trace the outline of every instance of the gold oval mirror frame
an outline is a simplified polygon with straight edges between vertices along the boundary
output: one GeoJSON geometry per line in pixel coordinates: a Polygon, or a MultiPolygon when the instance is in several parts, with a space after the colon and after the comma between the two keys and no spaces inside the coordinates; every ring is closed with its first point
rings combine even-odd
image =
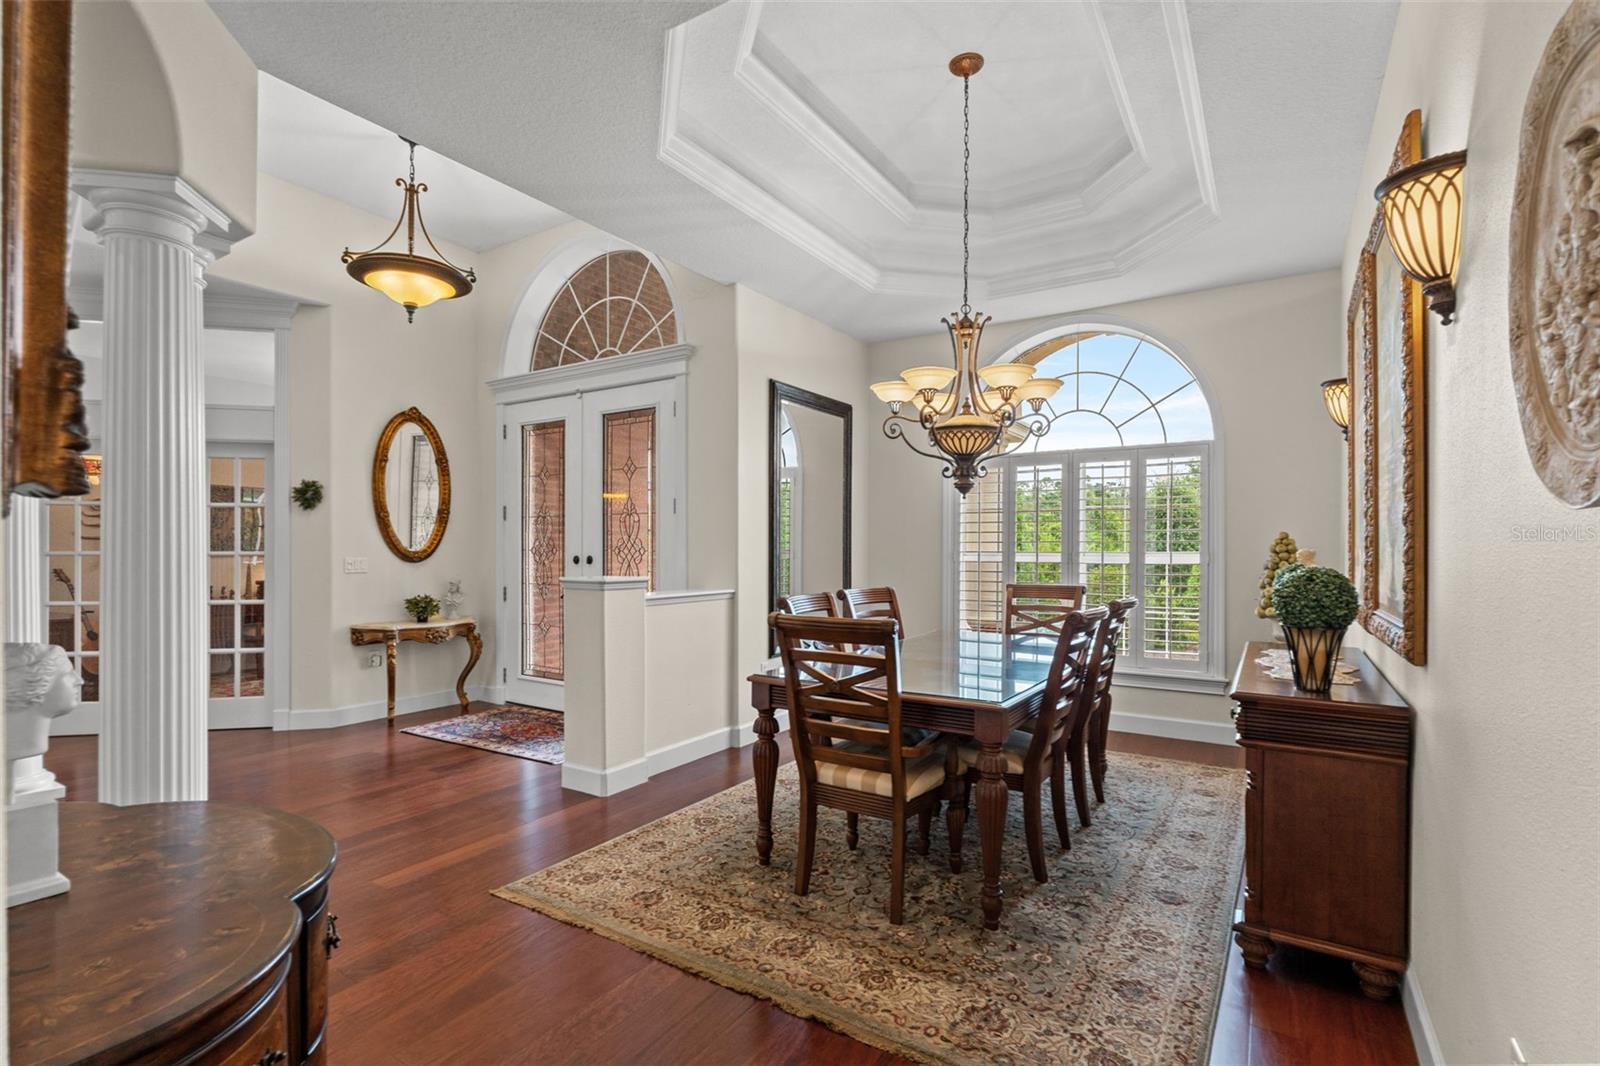
{"type": "Polygon", "coordinates": [[[395,414],[388,422],[379,438],[373,462],[372,491],[374,511],[380,531],[388,547],[397,557],[410,562],[419,562],[428,558],[436,551],[443,538],[449,517],[451,497],[451,479],[447,455],[440,436],[433,423],[414,406],[395,414]],[[396,436],[407,423],[416,425],[428,442],[438,474],[438,498],[432,527],[425,542],[418,548],[409,547],[395,531],[386,490],[386,482],[390,450],[396,436]]]}

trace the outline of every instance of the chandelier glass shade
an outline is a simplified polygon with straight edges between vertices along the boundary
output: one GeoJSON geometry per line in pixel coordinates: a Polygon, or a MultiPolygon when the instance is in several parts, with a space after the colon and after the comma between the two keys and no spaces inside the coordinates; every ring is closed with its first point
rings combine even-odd
{"type": "Polygon", "coordinates": [[[970,229],[970,78],[983,67],[983,56],[965,52],[949,61],[949,71],[963,81],[962,305],[942,321],[951,339],[953,365],[912,367],[902,372],[899,379],[872,384],[872,392],[890,408],[882,427],[886,438],[902,440],[912,451],[944,463],[943,473],[964,496],[985,473],[987,464],[1046,434],[1057,416],[1048,401],[1063,384],[1061,379],[1035,376],[1037,368],[1030,363],[1004,362],[980,367],[978,355],[982,332],[990,317],[972,310],[969,300],[970,229]]]}
{"type": "Polygon", "coordinates": [[[470,293],[476,280],[475,272],[470,268],[462,269],[449,262],[432,241],[421,215],[419,197],[429,186],[415,180],[415,143],[403,138],[410,148],[410,178],[397,178],[394,183],[404,190],[402,209],[394,227],[378,246],[365,252],[352,252],[347,246],[340,259],[354,279],[380,292],[405,308],[408,322],[414,321],[414,311],[443,299],[453,299],[470,293]],[[406,231],[406,251],[383,249],[399,231],[403,224],[406,231]],[[415,240],[418,229],[436,258],[415,254],[415,240]]]}

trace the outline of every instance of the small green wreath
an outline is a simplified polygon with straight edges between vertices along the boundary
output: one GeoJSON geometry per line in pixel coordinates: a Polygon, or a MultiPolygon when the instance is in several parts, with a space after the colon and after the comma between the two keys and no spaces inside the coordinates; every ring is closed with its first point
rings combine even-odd
{"type": "Polygon", "coordinates": [[[303,512],[315,509],[323,499],[323,486],[319,481],[307,479],[302,481],[291,490],[291,497],[303,512]]]}

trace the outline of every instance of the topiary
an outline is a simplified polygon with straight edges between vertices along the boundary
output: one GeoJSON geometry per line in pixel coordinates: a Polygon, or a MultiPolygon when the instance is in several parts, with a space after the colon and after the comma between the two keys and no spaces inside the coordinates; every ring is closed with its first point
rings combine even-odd
{"type": "Polygon", "coordinates": [[[1296,557],[1297,548],[1294,538],[1286,532],[1279,532],[1269,550],[1269,556],[1264,564],[1263,573],[1258,586],[1259,598],[1255,612],[1257,617],[1264,618],[1276,617],[1273,601],[1273,584],[1277,576],[1286,568],[1293,565],[1296,557]]]}
{"type": "Polygon", "coordinates": [[[1358,598],[1353,584],[1342,572],[1329,567],[1297,565],[1286,569],[1275,579],[1272,590],[1274,607],[1282,625],[1300,628],[1345,629],[1355,620],[1358,608],[1358,598]]]}

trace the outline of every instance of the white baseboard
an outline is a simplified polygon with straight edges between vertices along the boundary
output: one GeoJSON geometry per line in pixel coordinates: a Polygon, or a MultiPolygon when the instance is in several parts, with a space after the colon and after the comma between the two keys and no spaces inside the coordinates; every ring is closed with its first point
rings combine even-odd
{"type": "Polygon", "coordinates": [[[704,734],[648,752],[646,758],[649,776],[653,776],[725,749],[729,747],[727,728],[719,728],[704,734]]]}
{"type": "Polygon", "coordinates": [[[1202,742],[1228,746],[1235,745],[1236,730],[1233,724],[1112,711],[1110,729],[1114,731],[1202,742]]]}
{"type": "MultiPolygon", "coordinates": [[[[297,731],[332,728],[385,718],[387,713],[387,700],[380,699],[336,708],[302,708],[274,711],[272,727],[275,731],[297,731]]],[[[397,697],[395,715],[398,716],[456,704],[456,692],[452,689],[436,692],[397,697]]],[[[470,700],[481,700],[485,697],[484,686],[468,685],[467,694],[470,700]]]]}
{"type": "Polygon", "coordinates": [[[1417,980],[1413,972],[1408,971],[1403,978],[1401,993],[1402,1002],[1410,1030],[1419,1066],[1444,1066],[1445,1060],[1441,1050],[1417,980]]]}
{"type": "Polygon", "coordinates": [[[642,758],[605,770],[580,766],[570,762],[564,763],[561,769],[562,788],[602,797],[614,795],[642,784],[650,778],[648,759],[642,758]]]}

